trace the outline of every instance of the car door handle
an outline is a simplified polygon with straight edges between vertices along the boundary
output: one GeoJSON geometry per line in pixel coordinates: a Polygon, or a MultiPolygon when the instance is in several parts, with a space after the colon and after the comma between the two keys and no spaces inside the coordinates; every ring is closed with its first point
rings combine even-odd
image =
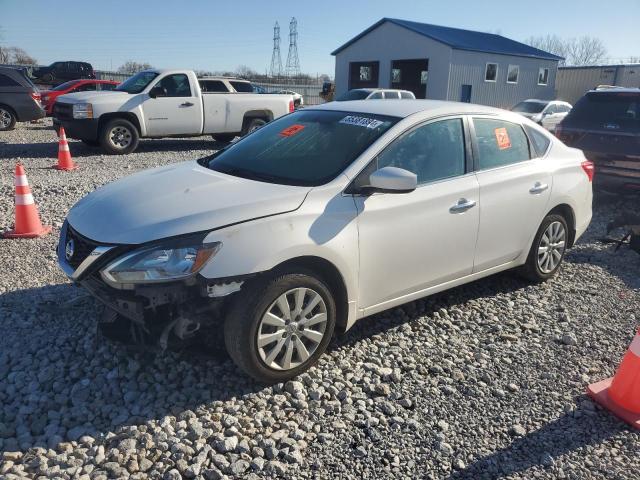
{"type": "Polygon", "coordinates": [[[532,194],[538,194],[543,192],[549,188],[548,184],[544,184],[540,182],[536,182],[532,188],[528,191],[532,194]]]}
{"type": "Polygon", "coordinates": [[[194,105],[193,103],[189,102],[185,102],[180,105],[180,106],[189,107],[194,105]]]}
{"type": "Polygon", "coordinates": [[[467,198],[461,198],[458,202],[449,209],[450,213],[454,213],[455,214],[464,212],[472,208],[476,205],[476,201],[470,200],[465,199],[467,198]]]}

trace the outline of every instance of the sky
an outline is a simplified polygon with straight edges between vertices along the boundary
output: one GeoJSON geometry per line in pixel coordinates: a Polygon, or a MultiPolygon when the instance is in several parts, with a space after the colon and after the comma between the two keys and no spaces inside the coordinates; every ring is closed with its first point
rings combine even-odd
{"type": "Polygon", "coordinates": [[[513,0],[508,2],[491,0],[318,0],[314,1],[262,0],[219,1],[213,0],[110,0],[97,2],[89,0],[0,0],[0,45],[22,47],[42,65],[61,60],[89,61],[95,69],[114,70],[127,60],[146,62],[157,68],[187,68],[212,71],[234,70],[243,64],[263,73],[269,68],[273,43],[273,25],[277,20],[281,27],[281,50],[283,66],[287,59],[289,22],[294,15],[298,22],[298,50],[302,72],[334,75],[334,59],[329,53],[384,16],[495,33],[521,41],[531,36],[556,34],[562,37],[595,36],[604,41],[611,61],[640,55],[640,0],[614,0],[615,7],[603,8],[603,0],[513,0]]]}

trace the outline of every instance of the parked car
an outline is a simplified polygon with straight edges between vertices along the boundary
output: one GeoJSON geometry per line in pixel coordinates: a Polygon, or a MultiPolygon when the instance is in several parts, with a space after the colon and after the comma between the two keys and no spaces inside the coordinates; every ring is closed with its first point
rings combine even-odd
{"type": "Polygon", "coordinates": [[[38,82],[53,85],[57,85],[70,80],[83,79],[95,79],[95,74],[92,65],[86,62],[70,61],[57,61],[48,66],[36,68],[32,70],[32,75],[38,82]]]}
{"type": "Polygon", "coordinates": [[[587,158],[594,162],[596,173],[595,186],[616,191],[622,188],[640,189],[640,88],[611,88],[590,91],[579,100],[572,110],[556,129],[556,136],[568,145],[583,150],[587,158]]]}
{"type": "Polygon", "coordinates": [[[304,103],[303,95],[293,91],[287,90],[280,90],[274,93],[292,95],[294,100],[294,104],[296,108],[303,107],[304,103]]]}
{"type": "Polygon", "coordinates": [[[47,115],[52,115],[53,111],[53,106],[57,98],[62,95],[69,93],[91,91],[89,92],[104,91],[112,91],[120,82],[108,80],[72,80],[59,85],[51,90],[46,90],[41,92],[42,103],[46,111],[47,115]]]}
{"type": "Polygon", "coordinates": [[[558,124],[561,122],[572,109],[572,105],[564,101],[552,100],[553,101],[546,100],[530,99],[519,103],[512,108],[513,111],[541,125],[548,130],[553,132],[558,124]]]}
{"type": "Polygon", "coordinates": [[[0,67],[0,131],[13,130],[17,121],[24,122],[39,119],[45,116],[45,112],[40,103],[41,97],[38,89],[27,76],[24,70],[16,68],[6,67],[0,67]]]}
{"type": "Polygon", "coordinates": [[[294,110],[293,97],[285,95],[261,95],[250,93],[238,94],[246,83],[251,88],[250,82],[218,78],[206,78],[198,79],[193,71],[183,70],[145,70],[129,78],[111,92],[86,92],[69,94],[59,97],[54,106],[54,126],[63,125],[68,137],[79,139],[90,145],[100,145],[108,154],[123,154],[133,152],[137,147],[140,138],[151,137],[157,138],[211,135],[218,141],[228,141],[239,135],[244,135],[263,126],[270,121],[294,110]],[[235,88],[233,92],[223,90],[229,86],[235,88]]]}
{"type": "Polygon", "coordinates": [[[335,101],[371,100],[376,99],[416,99],[415,95],[411,91],[394,89],[368,88],[362,88],[360,89],[352,89],[336,98],[335,101]]]}
{"type": "Polygon", "coordinates": [[[413,101],[330,103],[301,110],[274,121],[209,157],[137,173],[92,192],[71,209],[61,231],[58,249],[59,265],[69,277],[107,305],[107,318],[121,322],[122,332],[138,329],[149,344],[164,346],[214,335],[223,336],[232,359],[245,371],[262,382],[279,382],[293,377],[313,365],[326,348],[335,329],[348,330],[359,318],[514,267],[534,281],[545,281],[557,273],[567,249],[584,233],[591,219],[591,164],[579,150],[568,148],[542,128],[518,115],[484,106],[419,100],[413,101]]]}
{"type": "Polygon", "coordinates": [[[330,102],[334,100],[335,90],[335,83],[328,81],[324,81],[319,96],[326,102],[330,102]]]}

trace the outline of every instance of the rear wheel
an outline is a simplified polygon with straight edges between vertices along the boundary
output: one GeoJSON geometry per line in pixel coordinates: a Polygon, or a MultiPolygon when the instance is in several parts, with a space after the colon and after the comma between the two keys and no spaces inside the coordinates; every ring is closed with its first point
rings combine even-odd
{"type": "Polygon", "coordinates": [[[12,109],[3,105],[0,105],[0,131],[6,131],[11,130],[15,128],[16,120],[17,122],[16,116],[12,109]]]}
{"type": "Polygon", "coordinates": [[[554,276],[559,269],[564,258],[569,239],[569,232],[566,220],[562,215],[556,214],[549,214],[543,221],[539,228],[532,245],[526,263],[520,271],[527,279],[537,282],[545,281],[554,276]]]}
{"type": "Polygon", "coordinates": [[[239,297],[231,308],[224,325],[225,343],[230,356],[239,367],[257,380],[267,383],[281,382],[292,378],[311,367],[325,351],[333,333],[336,317],[336,306],[330,290],[321,279],[308,272],[291,272],[274,275],[257,281],[254,285],[248,285],[244,294],[239,297]]]}
{"type": "Polygon", "coordinates": [[[261,118],[255,118],[251,119],[246,119],[244,123],[242,134],[243,136],[253,132],[253,131],[257,130],[263,126],[266,125],[267,121],[261,118]]]}
{"type": "Polygon", "coordinates": [[[135,126],[127,120],[123,119],[114,119],[106,123],[101,129],[99,133],[99,143],[106,152],[113,155],[131,153],[136,149],[139,141],[139,135],[135,126]]]}

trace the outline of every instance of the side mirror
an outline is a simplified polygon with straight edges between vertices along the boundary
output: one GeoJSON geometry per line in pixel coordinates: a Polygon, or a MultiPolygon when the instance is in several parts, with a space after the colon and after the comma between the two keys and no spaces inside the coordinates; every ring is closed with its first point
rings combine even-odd
{"type": "Polygon", "coordinates": [[[166,97],[168,93],[167,92],[166,88],[159,86],[155,86],[149,91],[149,95],[151,98],[166,97]]]}
{"type": "Polygon", "coordinates": [[[370,184],[363,189],[368,193],[409,193],[415,190],[417,186],[417,175],[405,169],[394,167],[384,167],[371,174],[369,178],[370,184]]]}

